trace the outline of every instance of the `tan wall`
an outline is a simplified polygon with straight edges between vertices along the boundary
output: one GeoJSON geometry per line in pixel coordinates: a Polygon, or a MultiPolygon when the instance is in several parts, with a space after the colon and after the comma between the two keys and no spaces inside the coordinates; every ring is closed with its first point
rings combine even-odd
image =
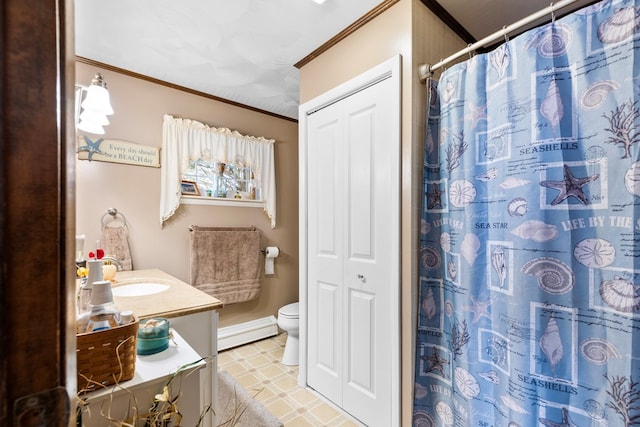
{"type": "Polygon", "coordinates": [[[76,234],[86,234],[85,252],[91,249],[101,233],[100,221],[108,208],[115,207],[126,216],[129,232],[129,242],[135,269],[158,268],[188,283],[189,279],[189,240],[188,229],[189,225],[214,226],[233,226],[254,225],[262,231],[263,246],[279,246],[281,255],[276,259],[276,275],[262,277],[262,293],[258,300],[227,306],[220,311],[220,325],[225,326],[276,314],[279,307],[297,300],[298,296],[298,134],[297,123],[180,91],[110,71],[101,70],[83,63],[76,63],[76,83],[89,84],[95,72],[102,72],[108,85],[115,114],[111,116],[104,137],[155,146],[162,146],[162,119],[164,114],[197,120],[216,127],[226,127],[246,135],[261,136],[276,139],[275,154],[277,198],[277,226],[271,230],[269,219],[261,208],[242,208],[218,206],[182,205],[174,216],[161,228],[159,219],[160,169],[93,161],[76,161],[77,173],[76,234]]]}
{"type": "Polygon", "coordinates": [[[354,33],[300,69],[300,102],[304,103],[382,62],[398,54],[402,54],[402,117],[401,121],[402,141],[402,191],[401,286],[402,337],[401,341],[402,387],[401,425],[410,425],[412,405],[414,343],[414,333],[417,287],[417,254],[420,214],[420,202],[424,132],[425,85],[419,81],[417,69],[420,64],[430,61],[434,63],[464,47],[464,43],[445,25],[440,21],[418,0],[402,0],[354,33]]]}

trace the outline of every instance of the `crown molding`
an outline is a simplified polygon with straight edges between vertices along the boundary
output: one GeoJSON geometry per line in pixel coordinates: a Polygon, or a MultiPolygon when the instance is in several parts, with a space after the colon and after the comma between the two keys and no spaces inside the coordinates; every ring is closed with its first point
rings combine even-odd
{"type": "Polygon", "coordinates": [[[81,56],[76,56],[75,59],[78,62],[131,77],[166,87],[202,97],[212,100],[228,104],[237,107],[253,111],[285,120],[297,123],[299,120],[257,108],[202,92],[145,75],[104,63],[81,56]]]}

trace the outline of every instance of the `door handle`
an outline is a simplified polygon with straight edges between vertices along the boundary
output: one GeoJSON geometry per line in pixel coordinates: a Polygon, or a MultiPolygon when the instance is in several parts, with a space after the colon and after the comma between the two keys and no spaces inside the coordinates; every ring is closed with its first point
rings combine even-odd
{"type": "Polygon", "coordinates": [[[357,278],[363,283],[366,283],[366,278],[365,276],[361,274],[357,274],[357,278]]]}

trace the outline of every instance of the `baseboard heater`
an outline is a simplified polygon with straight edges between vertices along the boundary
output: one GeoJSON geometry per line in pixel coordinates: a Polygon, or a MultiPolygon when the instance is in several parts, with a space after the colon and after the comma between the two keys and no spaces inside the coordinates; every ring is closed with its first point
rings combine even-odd
{"type": "Polygon", "coordinates": [[[278,331],[277,321],[274,315],[226,327],[218,328],[218,350],[220,351],[259,340],[277,335],[278,331]]]}

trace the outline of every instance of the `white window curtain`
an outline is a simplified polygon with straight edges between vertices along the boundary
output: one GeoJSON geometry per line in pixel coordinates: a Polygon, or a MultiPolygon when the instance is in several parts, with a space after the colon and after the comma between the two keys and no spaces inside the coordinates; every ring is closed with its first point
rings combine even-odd
{"type": "Polygon", "coordinates": [[[240,159],[253,168],[255,177],[261,184],[264,209],[271,221],[271,227],[275,229],[276,219],[276,196],[274,162],[274,146],[275,140],[258,137],[244,136],[237,132],[224,128],[214,128],[190,119],[175,118],[170,115],[164,115],[163,126],[160,211],[160,218],[161,226],[174,214],[180,204],[181,190],[180,184],[182,175],[188,168],[190,160],[204,159],[208,161],[219,160],[226,163],[240,159]]]}

